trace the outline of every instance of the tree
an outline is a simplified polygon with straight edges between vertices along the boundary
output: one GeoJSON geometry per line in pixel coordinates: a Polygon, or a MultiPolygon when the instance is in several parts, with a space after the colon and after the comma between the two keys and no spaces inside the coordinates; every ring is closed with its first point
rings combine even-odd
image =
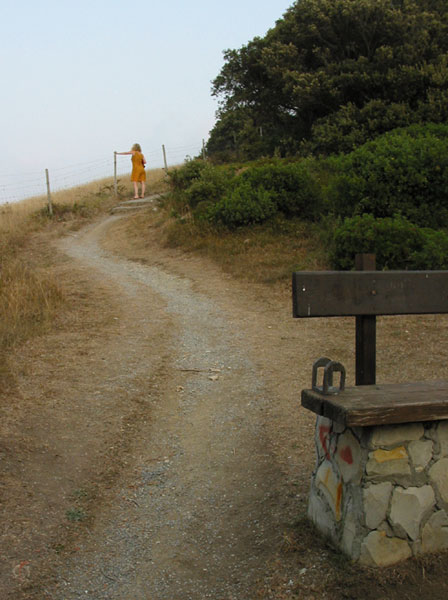
{"type": "Polygon", "coordinates": [[[325,154],[349,150],[395,127],[432,120],[442,122],[448,118],[448,3],[441,0],[297,0],[267,33],[263,38],[257,37],[239,50],[227,50],[224,54],[225,64],[213,83],[212,93],[221,99],[215,128],[211,132],[209,151],[218,149],[229,142],[223,131],[222,123],[231,119],[230,115],[238,115],[238,129],[232,133],[233,138],[250,145],[248,123],[266,132],[260,152],[271,153],[276,149],[284,154],[305,153],[325,154]]]}

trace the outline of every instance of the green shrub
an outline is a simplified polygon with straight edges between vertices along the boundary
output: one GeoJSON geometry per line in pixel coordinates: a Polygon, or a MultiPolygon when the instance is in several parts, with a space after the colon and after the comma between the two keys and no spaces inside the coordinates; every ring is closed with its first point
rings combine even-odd
{"type": "Polygon", "coordinates": [[[231,184],[232,179],[228,172],[222,169],[207,164],[201,171],[199,177],[193,180],[189,186],[185,191],[187,204],[194,210],[199,203],[206,202],[216,202],[220,200],[231,184]]]}
{"type": "Polygon", "coordinates": [[[448,234],[443,230],[436,231],[429,228],[420,228],[401,216],[390,217],[375,219],[372,215],[364,214],[345,219],[343,223],[335,228],[330,251],[331,264],[335,269],[349,270],[354,268],[355,254],[360,253],[375,253],[377,269],[398,269],[427,270],[448,269],[448,234]]]}
{"type": "Polygon", "coordinates": [[[202,171],[206,168],[206,164],[204,161],[197,159],[186,161],[182,167],[175,168],[168,171],[168,175],[171,186],[175,192],[185,190],[196,180],[200,178],[202,171]]]}
{"type": "Polygon", "coordinates": [[[332,246],[330,254],[331,262],[334,268],[344,270],[354,269],[355,254],[360,253],[372,253],[376,254],[377,269],[403,269],[410,266],[410,256],[421,250],[424,244],[424,235],[421,229],[402,217],[385,218],[375,219],[370,213],[345,219],[343,223],[335,229],[332,246]]]}
{"type": "Polygon", "coordinates": [[[336,172],[328,190],[328,200],[334,214],[344,217],[367,213],[379,218],[390,217],[398,213],[404,216],[419,226],[435,228],[448,225],[448,125],[437,125],[432,124],[424,126],[417,125],[404,129],[398,129],[388,133],[346,155],[342,155],[329,161],[332,170],[336,172]]]}
{"type": "Polygon", "coordinates": [[[305,162],[297,163],[288,164],[280,163],[254,167],[247,170],[240,175],[241,181],[248,182],[254,188],[261,187],[271,193],[271,198],[277,204],[277,209],[286,216],[298,216],[306,220],[315,220],[318,216],[321,209],[322,201],[319,187],[310,172],[305,162]]]}
{"type": "Polygon", "coordinates": [[[208,215],[209,220],[217,224],[222,224],[230,228],[263,222],[276,213],[276,206],[272,199],[271,193],[261,187],[253,188],[249,182],[242,182],[217,203],[210,208],[208,215]]]}
{"type": "Polygon", "coordinates": [[[412,253],[410,260],[410,268],[418,270],[437,270],[441,269],[444,270],[448,269],[448,234],[443,231],[435,231],[427,228],[422,230],[424,235],[424,243],[423,248],[412,253]]]}

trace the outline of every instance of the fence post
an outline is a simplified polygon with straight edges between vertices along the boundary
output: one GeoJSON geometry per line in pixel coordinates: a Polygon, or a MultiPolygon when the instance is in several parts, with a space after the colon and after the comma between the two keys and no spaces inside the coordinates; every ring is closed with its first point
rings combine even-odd
{"type": "Polygon", "coordinates": [[[45,169],[46,178],[47,194],[48,205],[48,209],[50,216],[53,216],[53,211],[51,195],[50,188],[49,173],[48,169],[45,169]]]}
{"type": "Polygon", "coordinates": [[[118,196],[117,177],[117,153],[118,152],[114,151],[114,194],[116,198],[118,196]]]}
{"type": "Polygon", "coordinates": [[[166,146],[162,145],[163,155],[164,163],[164,167],[166,172],[168,171],[168,167],[167,163],[165,147],[166,146]]]}

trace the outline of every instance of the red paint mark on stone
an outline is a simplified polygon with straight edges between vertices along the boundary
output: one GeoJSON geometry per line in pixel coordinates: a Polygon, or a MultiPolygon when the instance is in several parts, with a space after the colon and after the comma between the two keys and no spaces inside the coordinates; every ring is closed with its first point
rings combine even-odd
{"type": "Polygon", "coordinates": [[[341,516],[341,508],[342,500],[343,488],[342,483],[343,482],[339,483],[337,488],[336,507],[336,517],[338,521],[340,520],[341,516]]]}
{"type": "Polygon", "coordinates": [[[343,447],[340,452],[340,456],[342,460],[344,460],[347,464],[352,465],[353,463],[353,458],[351,448],[349,446],[343,447]]]}
{"type": "Polygon", "coordinates": [[[321,425],[319,428],[319,437],[320,441],[325,453],[326,458],[330,460],[330,455],[328,445],[330,429],[330,427],[328,426],[321,425]]]}

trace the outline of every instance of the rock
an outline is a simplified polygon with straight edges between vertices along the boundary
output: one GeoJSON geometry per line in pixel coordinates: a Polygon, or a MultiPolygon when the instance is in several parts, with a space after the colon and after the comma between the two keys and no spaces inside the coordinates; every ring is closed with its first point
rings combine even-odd
{"type": "Polygon", "coordinates": [[[337,434],[341,434],[346,430],[346,426],[341,423],[339,423],[335,421],[333,421],[332,424],[332,430],[337,434]]]}
{"type": "Polygon", "coordinates": [[[330,462],[325,460],[320,466],[316,473],[315,482],[316,487],[322,492],[328,503],[335,517],[336,521],[340,521],[341,517],[342,489],[342,482],[335,473],[330,462]]]}
{"type": "Polygon", "coordinates": [[[390,482],[385,482],[374,485],[371,485],[363,490],[364,509],[366,525],[369,529],[376,529],[385,520],[393,487],[390,482]]]}
{"type": "Polygon", "coordinates": [[[372,531],[367,535],[362,544],[361,548],[360,563],[371,566],[388,566],[407,559],[411,557],[412,553],[410,546],[405,540],[387,537],[385,531],[372,531]]]}
{"type": "Polygon", "coordinates": [[[424,436],[424,428],[422,423],[411,423],[411,424],[378,426],[373,429],[372,435],[370,441],[370,447],[374,448],[395,446],[406,442],[418,440],[424,436]]]}
{"type": "Polygon", "coordinates": [[[322,498],[318,495],[314,489],[312,489],[309,497],[308,510],[308,517],[314,524],[319,531],[325,536],[334,539],[335,537],[335,522],[329,507],[322,498]]]}
{"type": "Polygon", "coordinates": [[[397,460],[406,459],[407,461],[408,455],[405,446],[399,446],[389,450],[379,449],[370,454],[369,457],[371,456],[378,463],[383,463],[397,460]]]}
{"type": "Polygon", "coordinates": [[[341,547],[344,553],[345,553],[352,558],[355,559],[357,558],[356,554],[359,554],[359,542],[358,545],[358,552],[354,553],[355,540],[357,539],[357,520],[353,510],[349,510],[345,518],[344,527],[341,542],[341,547]]]}
{"type": "Polygon", "coordinates": [[[448,457],[448,421],[443,421],[438,424],[436,436],[439,443],[439,457],[448,457]]]}
{"type": "Polygon", "coordinates": [[[435,552],[448,549],[448,517],[445,511],[441,510],[433,514],[423,528],[422,536],[421,551],[424,553],[431,552],[435,552]]]}
{"type": "Polygon", "coordinates": [[[433,451],[433,442],[430,440],[418,440],[410,443],[408,447],[409,456],[413,465],[417,472],[423,471],[424,469],[429,463],[432,457],[433,451]]]}
{"type": "Polygon", "coordinates": [[[363,471],[362,450],[358,441],[350,431],[347,431],[338,437],[335,459],[343,480],[345,483],[354,482],[359,483],[361,480],[363,471]]]}
{"type": "Polygon", "coordinates": [[[315,438],[316,440],[317,454],[320,459],[325,458],[328,460],[330,459],[333,453],[332,444],[332,421],[327,418],[319,416],[316,421],[316,433],[315,438]]]}
{"type": "Polygon", "coordinates": [[[435,463],[431,468],[429,472],[430,481],[434,484],[439,494],[442,501],[448,504],[448,458],[442,458],[435,463]]]}
{"type": "Polygon", "coordinates": [[[408,454],[403,445],[392,450],[379,450],[369,453],[369,459],[366,465],[366,473],[369,479],[375,481],[388,480],[392,480],[397,483],[408,485],[410,481],[411,471],[408,460],[408,454]]]}
{"type": "Polygon", "coordinates": [[[420,536],[420,526],[422,521],[429,513],[435,505],[435,495],[431,486],[427,485],[420,487],[410,487],[406,489],[398,487],[393,492],[389,521],[396,533],[400,536],[408,535],[414,541],[420,536]]]}

